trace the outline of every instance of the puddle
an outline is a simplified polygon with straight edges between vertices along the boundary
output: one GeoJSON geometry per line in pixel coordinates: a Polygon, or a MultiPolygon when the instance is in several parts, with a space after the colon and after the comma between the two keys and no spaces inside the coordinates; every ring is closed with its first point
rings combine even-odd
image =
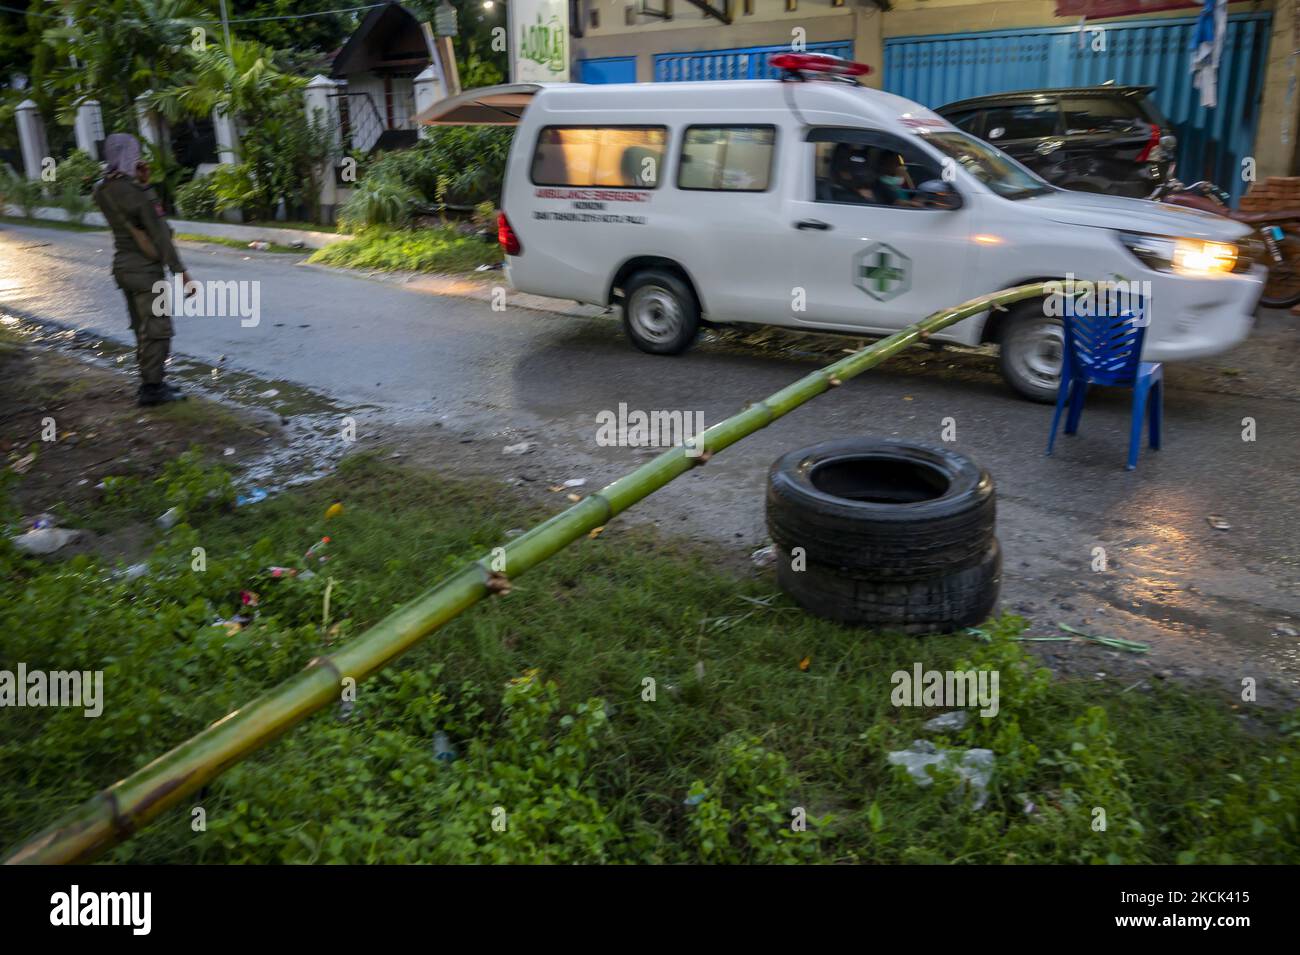
{"type": "MultiPolygon", "coordinates": [[[[300,385],[288,381],[267,379],[226,367],[223,359],[213,364],[173,354],[168,361],[168,376],[184,385],[186,393],[263,418],[280,432],[278,441],[241,461],[240,487],[259,487],[270,493],[319,479],[332,471],[341,457],[354,446],[344,432],[351,420],[353,432],[360,431],[364,417],[380,411],[374,405],[343,406],[300,385]]],[[[87,331],[45,324],[0,311],[0,329],[35,346],[54,349],[101,368],[114,368],[131,363],[134,348],[87,331]]]]}

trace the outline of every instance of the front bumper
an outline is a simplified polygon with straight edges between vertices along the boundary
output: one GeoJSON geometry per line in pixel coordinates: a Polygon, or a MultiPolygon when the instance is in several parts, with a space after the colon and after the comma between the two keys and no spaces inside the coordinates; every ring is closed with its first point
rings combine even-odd
{"type": "Polygon", "coordinates": [[[1247,338],[1253,325],[1255,313],[1268,271],[1261,265],[1254,265],[1249,272],[1211,278],[1172,277],[1162,273],[1153,273],[1150,318],[1143,354],[1147,361],[1170,361],[1191,360],[1213,356],[1229,350],[1247,338]]]}

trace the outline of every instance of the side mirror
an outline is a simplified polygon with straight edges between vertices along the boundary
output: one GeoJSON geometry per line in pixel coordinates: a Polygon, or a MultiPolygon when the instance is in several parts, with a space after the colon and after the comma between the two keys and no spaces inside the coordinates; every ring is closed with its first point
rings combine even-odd
{"type": "Polygon", "coordinates": [[[961,208],[965,204],[960,194],[951,184],[939,179],[933,179],[921,183],[916,189],[916,197],[922,208],[949,211],[961,208]]]}

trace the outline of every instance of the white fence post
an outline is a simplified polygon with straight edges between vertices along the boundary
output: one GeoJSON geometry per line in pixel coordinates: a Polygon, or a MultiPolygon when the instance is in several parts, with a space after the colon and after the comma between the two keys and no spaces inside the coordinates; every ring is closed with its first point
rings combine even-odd
{"type": "Polygon", "coordinates": [[[15,113],[25,174],[29,180],[40,180],[44,161],[48,156],[48,146],[43,122],[37,104],[30,98],[17,105],[15,113]]]}
{"type": "Polygon", "coordinates": [[[149,104],[150,90],[136,97],[135,106],[139,135],[142,140],[149,143],[156,149],[160,148],[163,141],[163,127],[161,117],[149,104]]]}
{"type": "Polygon", "coordinates": [[[74,130],[77,147],[94,159],[99,160],[99,143],[105,138],[101,108],[99,102],[93,99],[83,99],[78,103],[74,125],[74,130]]]}
{"type": "MultiPolygon", "coordinates": [[[[324,124],[330,136],[331,155],[338,155],[341,149],[340,114],[336,94],[341,84],[322,75],[316,75],[304,89],[304,108],[309,122],[318,121],[324,124]]],[[[321,218],[327,222],[333,222],[339,205],[339,191],[336,179],[334,162],[331,158],[324,161],[319,169],[320,181],[319,197],[321,218]]]]}
{"type": "Polygon", "coordinates": [[[237,132],[233,118],[228,117],[219,107],[213,109],[212,116],[218,156],[218,161],[223,164],[239,164],[239,149],[237,132]]]}
{"type": "MultiPolygon", "coordinates": [[[[415,112],[417,116],[430,105],[444,98],[448,95],[438,69],[434,64],[430,64],[414,78],[413,83],[415,112]]],[[[434,128],[426,124],[421,124],[418,130],[419,138],[427,138],[434,128]]]]}

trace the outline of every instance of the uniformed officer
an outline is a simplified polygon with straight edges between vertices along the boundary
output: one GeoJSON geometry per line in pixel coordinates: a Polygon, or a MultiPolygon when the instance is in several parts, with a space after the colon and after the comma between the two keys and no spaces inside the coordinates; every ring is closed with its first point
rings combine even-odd
{"type": "Polygon", "coordinates": [[[155,284],[164,280],[164,267],[181,276],[188,295],[195,291],[177,253],[157,195],[148,184],[148,168],[141,160],[140,142],[131,134],[113,133],[104,142],[106,177],[94,188],[94,199],[112,230],[114,240],[113,277],[125,295],[132,328],[137,342],[137,358],[140,375],[139,404],[146,406],[181,400],[186,396],[163,380],[173,332],[169,294],[154,291],[155,284]]]}

